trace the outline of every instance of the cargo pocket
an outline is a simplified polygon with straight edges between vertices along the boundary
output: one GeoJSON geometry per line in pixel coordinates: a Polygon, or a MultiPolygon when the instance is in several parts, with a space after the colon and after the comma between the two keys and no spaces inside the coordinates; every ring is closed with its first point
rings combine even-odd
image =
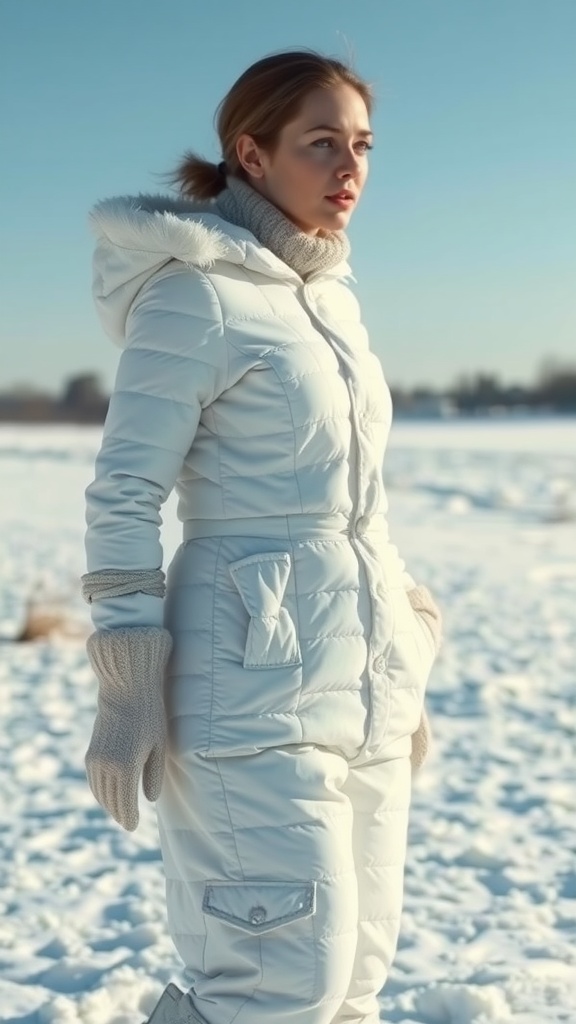
{"type": "Polygon", "coordinates": [[[291,569],[291,558],[289,552],[266,552],[247,556],[229,564],[228,569],[250,618],[246,639],[243,661],[244,668],[269,668],[302,664],[301,654],[295,623],[289,611],[283,604],[284,597],[291,569]]]}
{"type": "Polygon", "coordinates": [[[240,1005],[230,1008],[234,1015],[256,990],[264,1005],[278,1005],[278,999],[287,1007],[300,1010],[318,1001],[318,966],[320,946],[315,937],[314,918],[316,911],[316,881],[295,882],[250,880],[242,882],[208,882],[205,886],[202,905],[205,926],[204,973],[211,978],[229,979],[231,995],[238,998],[240,1005]]]}
{"type": "Polygon", "coordinates": [[[286,882],[263,882],[256,881],[237,883],[216,882],[206,884],[202,906],[204,913],[219,918],[227,923],[252,934],[260,934],[280,927],[290,922],[309,917],[315,913],[316,905],[315,882],[298,883],[286,882]]]}

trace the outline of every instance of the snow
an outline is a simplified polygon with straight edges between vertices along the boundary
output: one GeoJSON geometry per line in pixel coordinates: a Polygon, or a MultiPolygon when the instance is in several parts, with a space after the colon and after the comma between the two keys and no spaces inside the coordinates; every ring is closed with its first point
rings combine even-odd
{"type": "MultiPolygon", "coordinates": [[[[389,493],[391,532],[412,574],[431,588],[444,610],[446,641],[430,678],[428,702],[436,742],[414,788],[402,932],[394,967],[381,999],[383,1020],[405,1024],[538,1024],[576,1020],[576,418],[395,422],[384,469],[389,493]]],[[[83,571],[84,489],[91,478],[100,428],[0,426],[1,503],[0,508],[0,679],[3,726],[0,732],[0,790],[3,796],[0,826],[0,1020],[11,1024],[141,1024],[169,979],[186,987],[186,977],[166,931],[163,877],[152,807],[141,797],[141,824],[136,833],[126,834],[96,805],[85,780],[83,760],[94,716],[96,688],[81,636],[90,630],[88,609],[80,597],[78,579],[83,571]],[[77,634],[29,643],[14,643],[32,593],[75,621],[77,634]]],[[[180,542],[173,495],[164,508],[163,542],[167,562],[180,542]]]]}

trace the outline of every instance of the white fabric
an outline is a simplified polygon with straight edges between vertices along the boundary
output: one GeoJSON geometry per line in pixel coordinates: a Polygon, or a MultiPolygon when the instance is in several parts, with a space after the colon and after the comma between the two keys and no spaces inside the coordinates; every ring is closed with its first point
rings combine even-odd
{"type": "Polygon", "coordinates": [[[344,263],[305,280],[247,231],[187,202],[140,196],[101,203],[91,215],[99,237],[95,258],[95,299],[104,327],[123,349],[93,481],[87,489],[87,569],[155,569],[163,563],[159,536],[160,506],[175,486],[184,538],[168,568],[165,601],[141,593],[96,601],[91,607],[95,626],[165,626],[174,641],[165,681],[170,754],[158,806],[172,935],[197,983],[191,997],[209,1022],[290,1020],[292,1024],[377,1020],[376,994],[387,972],[397,936],[410,782],[411,738],[421,723],[425,688],[436,653],[433,635],[406,595],[416,584],[388,535],[382,466],[392,417],[392,401],[379,360],[371,351],[344,263]],[[240,886],[272,882],[254,905],[240,886]],[[293,912],[294,882],[306,913],[293,912]],[[270,929],[268,915],[285,924],[270,929]]]}
{"type": "Polygon", "coordinates": [[[297,745],[244,757],[207,759],[195,754],[176,753],[168,760],[165,786],[157,807],[167,888],[168,923],[176,948],[195,979],[188,999],[205,1024],[284,1024],[379,1024],[378,995],[386,980],[397,944],[403,899],[403,879],[410,796],[409,743],[408,737],[369,763],[349,764],[345,758],[325,748],[297,745]]]}

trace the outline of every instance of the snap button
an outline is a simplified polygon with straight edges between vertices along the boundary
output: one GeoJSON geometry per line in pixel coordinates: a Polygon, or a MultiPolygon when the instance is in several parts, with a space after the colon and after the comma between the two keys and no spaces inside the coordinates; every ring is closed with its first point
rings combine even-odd
{"type": "Polygon", "coordinates": [[[267,912],[264,906],[255,906],[250,910],[249,915],[249,920],[251,924],[255,925],[262,924],[267,918],[267,912]]]}
{"type": "Polygon", "coordinates": [[[366,515],[361,515],[356,522],[355,527],[357,534],[361,535],[366,532],[370,524],[370,517],[366,515]]]}
{"type": "Polygon", "coordinates": [[[379,673],[384,672],[386,665],[386,659],[384,655],[380,654],[374,659],[373,664],[373,668],[375,672],[379,673]]]}

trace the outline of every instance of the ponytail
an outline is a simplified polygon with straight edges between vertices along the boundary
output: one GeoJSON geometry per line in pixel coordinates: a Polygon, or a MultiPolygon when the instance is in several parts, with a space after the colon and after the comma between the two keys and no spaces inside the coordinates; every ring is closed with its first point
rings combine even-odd
{"type": "Polygon", "coordinates": [[[206,200],[213,199],[226,188],[226,177],[227,171],[225,161],[216,164],[201,158],[189,150],[183,157],[168,179],[171,185],[178,185],[180,193],[184,196],[191,199],[206,200]]]}

